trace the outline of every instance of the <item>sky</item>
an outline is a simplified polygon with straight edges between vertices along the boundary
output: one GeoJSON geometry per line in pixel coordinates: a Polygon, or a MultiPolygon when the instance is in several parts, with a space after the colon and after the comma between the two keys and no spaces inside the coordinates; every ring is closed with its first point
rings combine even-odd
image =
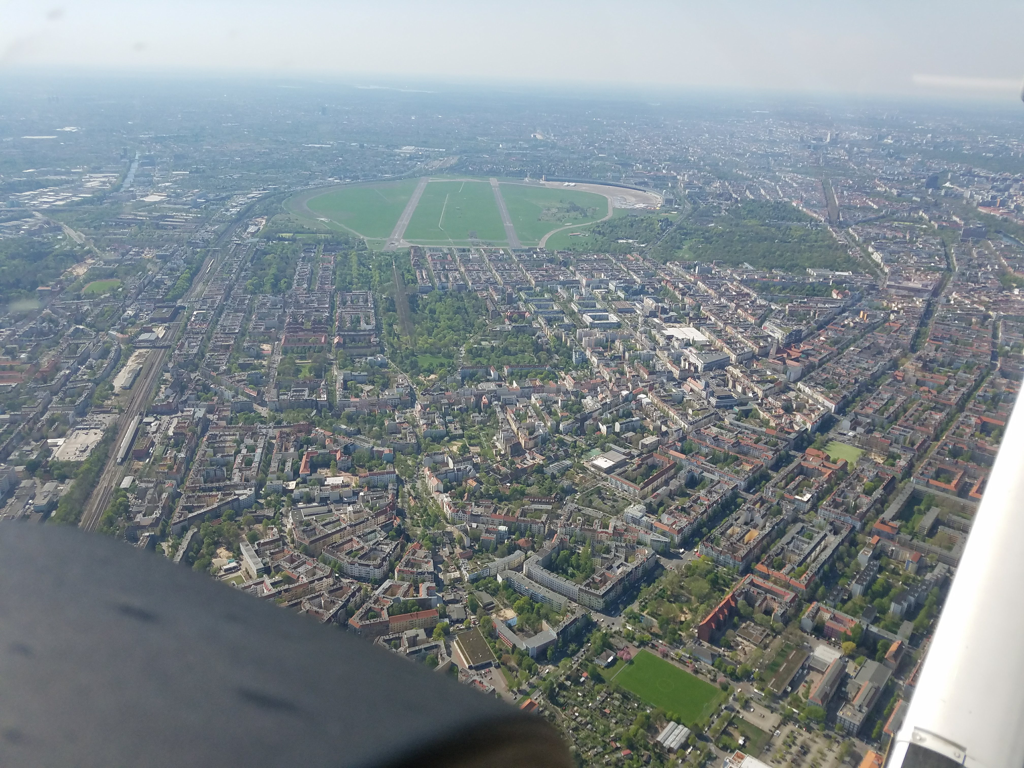
{"type": "Polygon", "coordinates": [[[29,71],[283,75],[302,78],[340,78],[372,84],[376,78],[449,81],[640,86],[691,89],[969,97],[1004,100],[1018,96],[1024,74],[1024,47],[1018,42],[1024,25],[1024,1],[991,0],[987,3],[905,0],[615,0],[379,0],[355,3],[343,0],[37,0],[0,0],[0,76],[29,71]]]}

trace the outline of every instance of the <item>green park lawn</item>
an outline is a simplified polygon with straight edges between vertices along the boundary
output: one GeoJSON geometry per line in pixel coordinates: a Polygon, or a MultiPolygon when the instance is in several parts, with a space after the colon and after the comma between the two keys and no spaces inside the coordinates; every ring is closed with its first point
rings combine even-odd
{"type": "MultiPolygon", "coordinates": [[[[363,184],[333,189],[306,199],[305,207],[316,216],[326,218],[368,238],[384,239],[389,237],[418,183],[418,178],[397,181],[363,184]]],[[[303,213],[297,203],[300,196],[296,196],[288,207],[294,214],[308,218],[308,214],[303,213]]]]}
{"type": "Polygon", "coordinates": [[[707,719],[719,705],[724,695],[721,690],[647,651],[642,651],[614,678],[617,684],[635,694],[647,703],[677,716],[689,727],[698,720],[707,719]]]}
{"type": "Polygon", "coordinates": [[[596,221],[606,216],[608,211],[608,200],[601,195],[567,188],[551,188],[506,182],[501,184],[501,192],[517,235],[524,245],[536,245],[545,234],[568,224],[580,225],[596,221]],[[573,209],[571,204],[578,206],[581,210],[573,209]]]}
{"type": "Polygon", "coordinates": [[[423,353],[416,356],[421,368],[436,368],[450,362],[449,359],[438,355],[427,353],[423,353]]]}
{"type": "Polygon", "coordinates": [[[444,245],[453,242],[465,242],[476,240],[502,244],[506,242],[505,232],[490,184],[486,181],[431,181],[427,186],[416,208],[405,234],[405,239],[411,242],[444,245]]]}
{"type": "Polygon", "coordinates": [[[82,290],[83,295],[90,296],[100,296],[111,292],[121,285],[121,280],[114,278],[109,279],[97,280],[88,283],[82,290]]]}
{"type": "Polygon", "coordinates": [[[739,734],[747,740],[747,744],[744,747],[744,751],[752,755],[760,755],[770,738],[770,734],[749,723],[738,714],[736,714],[733,720],[733,724],[739,734]]]}
{"type": "MultiPolygon", "coordinates": [[[[597,246],[598,238],[589,234],[591,228],[589,224],[583,223],[578,227],[573,227],[554,234],[548,239],[545,247],[549,251],[574,249],[581,250],[587,250],[597,246]]],[[[613,212],[612,218],[617,219],[631,214],[630,210],[615,208],[613,212]]]]}
{"type": "Polygon", "coordinates": [[[826,446],[825,450],[831,461],[835,461],[839,459],[845,459],[851,467],[855,465],[864,451],[854,446],[836,441],[832,441],[826,446]]]}

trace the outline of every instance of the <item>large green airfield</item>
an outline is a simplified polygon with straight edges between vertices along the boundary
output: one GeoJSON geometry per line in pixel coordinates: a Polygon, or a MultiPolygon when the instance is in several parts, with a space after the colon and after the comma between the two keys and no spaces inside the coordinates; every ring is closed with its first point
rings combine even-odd
{"type": "Polygon", "coordinates": [[[517,234],[523,243],[537,244],[547,234],[564,226],[577,227],[600,220],[608,215],[608,200],[601,195],[567,188],[550,188],[509,183],[501,185],[502,194],[517,234]]]}
{"type": "MultiPolygon", "coordinates": [[[[290,205],[306,195],[304,206],[318,218],[326,218],[369,239],[384,239],[388,237],[408,202],[418,182],[417,178],[399,181],[365,184],[333,188],[311,197],[306,192],[289,200],[290,205]]],[[[293,212],[301,216],[308,212],[299,207],[292,208],[293,212]]]]}
{"type": "Polygon", "coordinates": [[[506,236],[490,184],[486,181],[465,180],[461,181],[436,181],[428,183],[405,233],[405,239],[410,242],[442,245],[473,240],[496,244],[506,244],[506,236]]]}
{"type": "MultiPolygon", "coordinates": [[[[387,242],[420,181],[416,178],[340,186],[318,190],[307,190],[292,196],[286,203],[287,219],[314,230],[345,230],[365,238],[371,247],[381,248],[387,242]]],[[[508,241],[491,184],[485,179],[461,179],[431,178],[426,185],[404,232],[405,243],[442,246],[479,244],[507,245],[508,241]]],[[[610,209],[609,199],[602,195],[566,187],[546,187],[536,183],[501,181],[499,187],[516,234],[524,247],[537,246],[549,233],[585,231],[588,225],[608,217],[610,209]]]]}

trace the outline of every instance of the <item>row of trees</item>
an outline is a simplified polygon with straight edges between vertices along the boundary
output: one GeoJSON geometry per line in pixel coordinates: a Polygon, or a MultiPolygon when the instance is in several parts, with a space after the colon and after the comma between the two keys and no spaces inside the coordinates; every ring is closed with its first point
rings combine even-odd
{"type": "Polygon", "coordinates": [[[108,458],[109,451],[117,436],[117,425],[111,425],[87,458],[76,471],[70,488],[61,498],[50,521],[58,524],[77,525],[88,501],[96,487],[97,483],[108,458]]]}

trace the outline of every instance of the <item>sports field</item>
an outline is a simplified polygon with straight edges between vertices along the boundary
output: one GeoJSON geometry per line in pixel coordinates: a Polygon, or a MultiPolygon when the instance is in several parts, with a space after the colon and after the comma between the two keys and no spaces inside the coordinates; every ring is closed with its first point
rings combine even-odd
{"type": "Polygon", "coordinates": [[[721,690],[647,651],[641,651],[614,679],[617,684],[635,694],[647,703],[676,715],[688,726],[701,719],[705,719],[716,710],[725,694],[721,690]]]}
{"type": "Polygon", "coordinates": [[[566,225],[580,225],[596,221],[608,215],[608,199],[600,195],[567,188],[563,189],[511,183],[504,183],[499,186],[517,235],[522,243],[536,245],[547,233],[566,225]]]}
{"type": "Polygon", "coordinates": [[[87,295],[100,296],[104,294],[109,293],[121,285],[121,280],[112,277],[111,279],[97,280],[88,283],[82,290],[83,295],[87,295]]]}
{"type": "MultiPolygon", "coordinates": [[[[309,198],[303,205],[315,216],[329,219],[367,238],[384,239],[390,235],[418,182],[418,178],[392,182],[384,182],[338,188],[309,198]]],[[[301,204],[297,195],[294,212],[302,216],[301,204]]]]}
{"type": "Polygon", "coordinates": [[[432,181],[426,187],[405,233],[405,239],[411,242],[443,244],[476,240],[498,243],[506,243],[505,232],[490,184],[486,181],[432,181]]]}
{"type": "Polygon", "coordinates": [[[851,467],[856,464],[859,458],[864,452],[862,449],[843,443],[836,441],[832,441],[826,446],[825,451],[829,456],[830,460],[835,461],[839,459],[845,459],[851,467]]]}

